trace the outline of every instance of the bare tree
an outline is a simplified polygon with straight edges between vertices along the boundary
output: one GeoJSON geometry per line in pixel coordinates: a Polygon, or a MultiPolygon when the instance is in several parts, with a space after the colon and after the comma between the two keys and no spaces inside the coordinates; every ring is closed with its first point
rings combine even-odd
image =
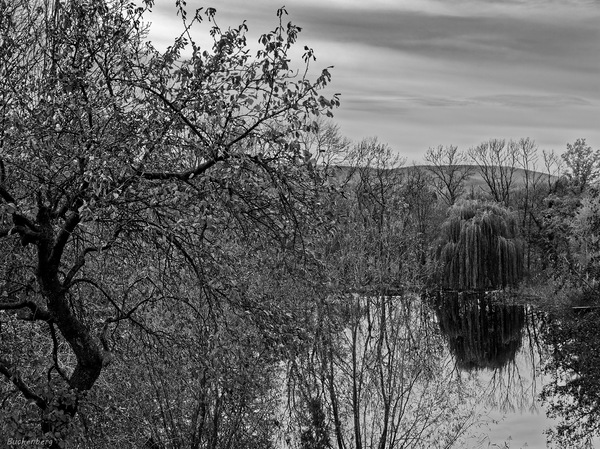
{"type": "Polygon", "coordinates": [[[432,174],[433,185],[436,191],[445,201],[449,206],[453,205],[456,201],[464,192],[466,182],[474,173],[473,167],[467,165],[468,159],[466,154],[458,150],[458,146],[444,146],[440,145],[436,148],[430,147],[425,155],[424,159],[432,165],[426,167],[432,174]]]}
{"type": "Polygon", "coordinates": [[[338,125],[329,119],[323,117],[319,117],[310,123],[308,132],[302,135],[301,139],[301,145],[304,152],[304,156],[315,163],[322,168],[326,169],[342,162],[351,145],[351,141],[347,138],[342,136],[338,125]]]}
{"type": "Polygon", "coordinates": [[[564,162],[553,150],[549,151],[542,150],[545,173],[547,176],[547,181],[548,191],[551,193],[556,190],[557,183],[563,170],[563,166],[564,162]]]}
{"type": "Polygon", "coordinates": [[[505,139],[491,139],[469,149],[468,155],[471,159],[479,168],[484,181],[487,185],[494,200],[508,206],[510,201],[510,196],[514,175],[516,168],[518,145],[512,140],[507,144],[505,139]]]}
{"type": "Polygon", "coordinates": [[[518,165],[524,170],[523,179],[524,184],[521,192],[519,204],[519,210],[521,213],[521,226],[527,242],[526,259],[527,268],[530,269],[531,257],[531,247],[529,243],[531,239],[533,221],[535,221],[535,208],[542,200],[541,196],[546,196],[542,192],[543,179],[547,176],[538,170],[538,161],[539,159],[538,148],[533,139],[527,138],[522,138],[517,142],[515,142],[517,154],[516,157],[518,165]]]}

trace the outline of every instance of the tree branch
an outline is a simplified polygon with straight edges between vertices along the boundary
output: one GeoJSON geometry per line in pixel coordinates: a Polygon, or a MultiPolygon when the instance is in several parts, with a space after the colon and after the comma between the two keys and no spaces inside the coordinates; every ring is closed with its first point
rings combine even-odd
{"type": "Polygon", "coordinates": [[[54,367],[59,374],[65,381],[69,382],[68,376],[66,374],[62,369],[59,364],[58,357],[58,346],[59,346],[55,328],[53,323],[49,322],[49,326],[52,339],[53,345],[52,355],[54,363],[54,367]]]}
{"type": "Polygon", "coordinates": [[[1,197],[8,203],[16,203],[16,201],[14,197],[1,185],[0,186],[0,197],[1,197]]]}
{"type": "Polygon", "coordinates": [[[145,84],[139,84],[138,86],[143,89],[155,95],[177,115],[202,142],[204,145],[209,146],[209,143],[207,139],[203,134],[177,106],[171,101],[162,93],[153,89],[145,84]]]}
{"type": "Polygon", "coordinates": [[[88,247],[83,250],[80,254],[75,263],[68,272],[65,277],[63,284],[67,289],[73,280],[74,277],[85,264],[85,256],[92,252],[98,252],[110,249],[122,230],[122,228],[118,227],[113,234],[110,242],[100,247],[88,247]]]}
{"type": "Polygon", "coordinates": [[[143,172],[139,175],[144,179],[151,180],[162,180],[173,179],[186,180],[199,175],[207,171],[210,167],[214,166],[218,162],[223,161],[228,158],[224,155],[214,158],[199,165],[195,168],[184,172],[143,172]]]}
{"type": "Polygon", "coordinates": [[[41,237],[41,233],[34,231],[27,227],[23,226],[13,226],[0,229],[0,238],[5,237],[11,235],[18,234],[24,244],[36,241],[41,237]]]}
{"type": "Polygon", "coordinates": [[[0,373],[6,377],[23,395],[26,399],[34,402],[40,409],[46,409],[47,405],[46,401],[40,396],[35,393],[22,379],[19,372],[6,360],[0,357],[0,373]]]}
{"type": "Polygon", "coordinates": [[[33,321],[40,321],[53,322],[53,315],[47,310],[42,308],[32,301],[28,300],[29,301],[13,302],[0,302],[0,310],[16,310],[26,308],[30,309],[32,313],[30,320],[33,321]]]}
{"type": "Polygon", "coordinates": [[[56,240],[49,258],[49,263],[54,266],[58,266],[59,263],[66,244],[68,240],[77,226],[80,222],[81,218],[78,212],[73,212],[65,221],[65,223],[63,227],[56,238],[56,240]]]}

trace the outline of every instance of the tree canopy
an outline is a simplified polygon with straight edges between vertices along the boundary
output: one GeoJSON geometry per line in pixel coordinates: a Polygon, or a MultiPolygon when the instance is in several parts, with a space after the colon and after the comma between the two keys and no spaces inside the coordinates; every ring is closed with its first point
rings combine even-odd
{"type": "MultiPolygon", "coordinates": [[[[251,301],[250,286],[235,269],[243,269],[235,254],[251,250],[264,255],[277,246],[290,255],[302,250],[301,228],[315,219],[314,175],[308,154],[300,145],[302,134],[316,130],[315,119],[338,105],[338,99],[319,95],[331,78],[327,68],[313,80],[291,68],[289,53],[301,29],[284,21],[285,9],[278,10],[278,26],[260,38],[260,49],[253,55],[245,38],[246,24],[223,31],[215,24],[215,9],[197,10],[191,19],[185,13],[182,2],[178,2],[184,31],[163,53],[146,40],[144,21],[154,2],[146,1],[140,7],[123,0],[101,2],[20,0],[0,3],[0,237],[3,277],[0,287],[0,310],[17,314],[27,321],[7,321],[17,340],[11,344],[3,337],[0,373],[22,397],[38,406],[40,427],[25,426],[26,435],[45,434],[56,448],[66,438],[85,392],[90,391],[125,342],[143,338],[152,346],[165,344],[165,323],[147,314],[153,307],[179,315],[170,325],[190,314],[205,320],[233,313],[220,302],[239,303],[251,301]],[[206,21],[214,42],[212,48],[201,48],[193,41],[191,30],[206,21]],[[27,354],[33,342],[22,339],[26,324],[38,332],[36,359],[27,354]]],[[[303,58],[306,68],[314,56],[308,48],[303,58]]]]}
{"type": "Polygon", "coordinates": [[[517,284],[523,275],[523,251],[515,218],[510,211],[500,205],[491,203],[481,203],[477,201],[464,201],[457,204],[449,210],[447,219],[442,228],[437,256],[441,264],[440,282],[442,287],[461,290],[496,289],[517,284]]]}

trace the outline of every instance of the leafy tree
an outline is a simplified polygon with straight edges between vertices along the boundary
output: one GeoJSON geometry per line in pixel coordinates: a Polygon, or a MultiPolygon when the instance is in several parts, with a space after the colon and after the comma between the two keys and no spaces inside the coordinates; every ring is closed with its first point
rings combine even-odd
{"type": "Polygon", "coordinates": [[[592,183],[597,179],[600,174],[600,168],[599,164],[600,154],[600,150],[593,151],[592,147],[587,145],[585,139],[577,139],[573,144],[567,143],[567,151],[561,155],[568,169],[567,176],[574,189],[578,192],[582,192],[592,183]]]}
{"type": "Polygon", "coordinates": [[[482,292],[466,292],[438,292],[433,302],[441,330],[447,339],[450,350],[456,358],[458,367],[466,371],[483,369],[500,370],[513,361],[522,344],[522,333],[525,323],[525,311],[523,306],[502,304],[492,297],[482,292]]]}
{"type": "Polygon", "coordinates": [[[566,312],[552,314],[542,329],[542,339],[550,347],[551,355],[543,369],[553,379],[544,386],[541,396],[548,408],[548,413],[551,417],[560,419],[559,424],[549,432],[550,439],[561,447],[570,448],[593,447],[592,439],[600,436],[600,388],[598,375],[600,360],[597,348],[599,343],[598,339],[597,324],[600,317],[597,311],[591,310],[582,314],[566,312]]]}
{"type": "MultiPolygon", "coordinates": [[[[0,289],[0,313],[9,324],[1,326],[3,351],[0,370],[12,393],[2,414],[15,410],[15,426],[5,429],[28,437],[42,434],[60,448],[72,436],[75,417],[113,361],[112,369],[123,367],[125,342],[132,351],[169,344],[164,327],[187,323],[175,315],[194,312],[210,323],[238,312],[240,294],[236,282],[234,254],[252,258],[253,252],[275,245],[292,254],[302,254],[302,228],[318,218],[311,172],[300,151],[300,134],[313,129],[308,122],[339,104],[337,98],[328,99],[318,94],[331,78],[326,69],[313,81],[292,71],[289,54],[301,28],[283,22],[284,9],[278,11],[280,25],[260,38],[261,49],[252,57],[245,39],[246,24],[224,31],[214,24],[215,9],[198,10],[190,20],[178,1],[185,30],[163,54],[146,41],[143,22],[153,3],[147,0],[140,8],[123,0],[101,2],[20,0],[0,3],[0,240],[4,275],[0,289]],[[193,41],[191,30],[204,19],[211,23],[212,49],[202,49],[193,41]]],[[[196,332],[196,339],[206,339],[210,325],[196,332]]],[[[313,58],[311,49],[304,56],[305,65],[313,58]]],[[[174,344],[171,361],[180,360],[174,344]]]]}
{"type": "Polygon", "coordinates": [[[595,290],[600,279],[600,192],[592,188],[589,193],[581,201],[581,205],[577,210],[570,224],[570,230],[569,234],[571,235],[570,246],[573,253],[578,271],[584,279],[582,283],[587,286],[589,290],[595,290]]]}

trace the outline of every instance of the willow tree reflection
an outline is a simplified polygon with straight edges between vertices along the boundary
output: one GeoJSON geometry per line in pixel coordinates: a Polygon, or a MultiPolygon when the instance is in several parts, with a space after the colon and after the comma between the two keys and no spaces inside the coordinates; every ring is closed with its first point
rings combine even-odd
{"type": "Polygon", "coordinates": [[[465,376],[475,376],[479,381],[482,389],[483,407],[501,414],[518,412],[538,413],[540,404],[537,399],[540,387],[539,371],[545,351],[540,346],[539,329],[540,325],[538,313],[530,307],[519,304],[512,300],[502,299],[503,295],[499,293],[445,291],[428,294],[428,302],[434,310],[440,330],[453,357],[458,372],[465,376]]]}
{"type": "Polygon", "coordinates": [[[450,350],[455,357],[459,368],[468,371],[482,369],[499,369],[514,361],[516,355],[522,344],[522,333],[525,323],[525,308],[521,305],[500,303],[484,292],[451,292],[436,292],[433,303],[440,329],[445,336],[450,350]]]}

